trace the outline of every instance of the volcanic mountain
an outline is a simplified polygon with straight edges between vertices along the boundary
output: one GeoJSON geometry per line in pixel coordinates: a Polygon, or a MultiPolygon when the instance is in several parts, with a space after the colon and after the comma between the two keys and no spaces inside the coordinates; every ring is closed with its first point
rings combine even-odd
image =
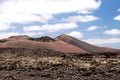
{"type": "Polygon", "coordinates": [[[81,41],[71,36],[64,34],[59,36],[55,39],[57,39],[73,45],[78,47],[90,53],[104,53],[109,52],[113,53],[116,52],[120,52],[120,50],[118,49],[109,48],[103,47],[94,46],[94,45],[87,43],[83,41],[81,41]]]}
{"type": "Polygon", "coordinates": [[[39,38],[32,38],[25,35],[23,36],[13,36],[6,39],[4,39],[0,40],[0,48],[19,48],[34,49],[49,49],[61,52],[70,53],[88,53],[88,52],[78,47],[67,43],[63,41],[54,39],[47,36],[46,36],[39,38]]]}
{"type": "Polygon", "coordinates": [[[120,50],[118,49],[108,48],[95,46],[85,42],[79,40],[68,35],[62,34],[64,35],[61,35],[54,39],[55,38],[51,38],[47,36],[42,37],[38,38],[32,38],[28,36],[24,35],[18,36],[12,36],[8,38],[2,39],[0,41],[0,48],[19,48],[34,49],[49,49],[61,52],[70,53],[104,53],[109,52],[113,53],[120,52],[120,50]]]}

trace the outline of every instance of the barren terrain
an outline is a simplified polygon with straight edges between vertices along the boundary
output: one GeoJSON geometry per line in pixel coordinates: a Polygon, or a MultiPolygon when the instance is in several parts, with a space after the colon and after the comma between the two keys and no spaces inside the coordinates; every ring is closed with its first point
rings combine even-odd
{"type": "Polygon", "coordinates": [[[119,80],[120,76],[120,53],[114,53],[92,54],[85,54],[71,53],[67,53],[59,52],[51,50],[47,50],[41,49],[43,50],[37,49],[23,49],[5,48],[1,48],[0,51],[0,80],[119,80]]]}
{"type": "Polygon", "coordinates": [[[42,37],[38,38],[32,38],[28,36],[25,35],[21,36],[12,36],[8,38],[2,39],[0,41],[0,80],[119,80],[120,76],[120,50],[118,49],[109,48],[96,46],[93,45],[82,41],[70,36],[64,34],[62,35],[61,35],[56,38],[51,38],[47,36],[42,37]]]}

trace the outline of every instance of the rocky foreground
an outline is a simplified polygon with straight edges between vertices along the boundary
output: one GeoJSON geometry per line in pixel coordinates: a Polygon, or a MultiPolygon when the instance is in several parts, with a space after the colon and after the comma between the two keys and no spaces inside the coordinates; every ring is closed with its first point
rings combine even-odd
{"type": "Polygon", "coordinates": [[[66,53],[58,52],[51,50],[30,49],[13,49],[8,48],[4,49],[0,49],[0,80],[120,80],[120,53],[111,53],[93,54],[88,54],[70,53],[66,53]]]}

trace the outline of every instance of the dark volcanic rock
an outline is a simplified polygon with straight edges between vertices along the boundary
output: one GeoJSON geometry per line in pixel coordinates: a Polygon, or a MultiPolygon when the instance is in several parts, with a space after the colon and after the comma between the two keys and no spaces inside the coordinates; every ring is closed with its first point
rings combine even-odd
{"type": "Polygon", "coordinates": [[[56,40],[47,36],[43,36],[45,37],[37,38],[29,38],[29,40],[37,41],[44,42],[55,42],[56,40]]]}
{"type": "Polygon", "coordinates": [[[3,40],[5,39],[1,40],[0,39],[0,43],[8,42],[6,41],[8,40],[3,40]]]}
{"type": "Polygon", "coordinates": [[[2,48],[4,49],[0,49],[0,79],[3,80],[119,80],[120,74],[120,61],[119,54],[113,55],[109,55],[113,57],[103,57],[104,54],[95,55],[91,54],[87,55],[87,54],[64,53],[51,50],[29,49],[20,49],[6,48],[2,48]]]}

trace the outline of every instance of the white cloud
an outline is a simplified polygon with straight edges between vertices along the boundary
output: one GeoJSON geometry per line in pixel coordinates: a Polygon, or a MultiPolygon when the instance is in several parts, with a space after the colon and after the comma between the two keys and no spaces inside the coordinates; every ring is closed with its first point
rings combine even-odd
{"type": "Polygon", "coordinates": [[[49,20],[54,18],[50,15],[40,15],[26,14],[0,14],[0,22],[3,23],[9,23],[7,24],[16,23],[24,23],[37,22],[47,23],[48,21],[49,20]]]}
{"type": "Polygon", "coordinates": [[[23,13],[27,14],[25,13],[32,14],[56,14],[70,12],[77,12],[81,13],[88,12],[88,13],[95,10],[99,8],[101,4],[101,0],[96,0],[98,1],[94,0],[7,0],[2,3],[1,4],[0,11],[3,13],[23,13]]]}
{"type": "Polygon", "coordinates": [[[107,44],[116,43],[120,43],[120,38],[108,38],[104,39],[88,39],[83,41],[93,44],[107,44]]]}
{"type": "Polygon", "coordinates": [[[79,26],[75,23],[59,23],[57,24],[48,24],[40,26],[31,26],[23,27],[23,31],[42,31],[53,32],[61,30],[72,29],[76,28],[77,27],[79,26]]]}
{"type": "Polygon", "coordinates": [[[87,15],[83,16],[79,15],[77,16],[70,16],[66,18],[63,18],[62,21],[71,22],[88,22],[93,21],[101,19],[99,18],[91,15],[87,15]]]}
{"type": "Polygon", "coordinates": [[[87,28],[88,31],[92,31],[98,29],[98,27],[96,26],[91,26],[87,28]]]}
{"type": "MultiPolygon", "coordinates": [[[[80,21],[82,20],[78,19],[73,21],[68,23],[48,24],[50,20],[54,20],[54,16],[57,14],[65,13],[76,12],[74,13],[90,14],[95,10],[99,9],[99,8],[101,4],[101,0],[0,0],[0,31],[8,30],[14,27],[11,26],[13,22],[14,23],[24,24],[33,23],[33,25],[34,25],[34,22],[46,23],[46,25],[38,26],[28,26],[27,26],[22,29],[26,32],[23,34],[36,35],[41,33],[32,32],[35,31],[45,31],[52,32],[60,30],[73,29],[79,26],[75,23],[73,22],[77,22],[77,20],[80,22],[85,22],[94,21],[96,17],[89,15],[84,16],[82,17],[81,15],[81,18],[85,18],[85,20],[80,21]],[[30,31],[31,33],[28,32],[30,31]],[[88,3],[90,4],[87,4],[88,3]]],[[[1,34],[5,34],[1,36],[3,37],[7,37],[13,35],[17,35],[15,34],[21,35],[21,33],[17,32],[2,32],[1,34]]],[[[72,17],[75,18],[75,16],[72,17]]]]}
{"type": "Polygon", "coordinates": [[[9,37],[15,35],[19,35],[19,33],[17,32],[0,32],[0,35],[3,35],[1,36],[0,37],[0,39],[9,37]]]}
{"type": "Polygon", "coordinates": [[[69,33],[65,33],[68,35],[72,36],[76,38],[82,38],[83,37],[83,33],[77,31],[73,31],[69,33]]]}
{"type": "Polygon", "coordinates": [[[1,36],[0,37],[0,39],[7,38],[11,36],[23,35],[34,36],[39,35],[43,35],[43,33],[41,32],[21,32],[23,33],[17,32],[0,32],[0,35],[3,35],[1,36]]]}
{"type": "Polygon", "coordinates": [[[53,15],[56,14],[72,12],[86,13],[90,13],[99,8],[101,4],[101,0],[95,1],[97,0],[3,0],[1,1],[0,2],[0,22],[5,23],[24,23],[39,22],[46,23],[50,20],[53,19],[53,15]],[[86,3],[90,2],[89,3],[89,4],[86,3]]]}
{"type": "MultiPolygon", "coordinates": [[[[115,17],[113,19],[117,21],[120,21],[120,14],[115,17]]],[[[120,8],[119,7],[118,12],[120,12],[120,8]]]]}
{"type": "Polygon", "coordinates": [[[19,35],[23,35],[34,36],[39,35],[43,35],[43,33],[41,32],[22,32],[24,33],[19,33],[19,35]]]}
{"type": "Polygon", "coordinates": [[[12,28],[8,25],[10,24],[0,23],[0,31],[6,30],[12,28]]]}
{"type": "Polygon", "coordinates": [[[114,20],[120,21],[120,15],[119,15],[115,17],[114,16],[114,20]]]}
{"type": "Polygon", "coordinates": [[[110,35],[120,35],[120,30],[118,29],[110,29],[112,30],[107,30],[103,33],[110,35]]]}

